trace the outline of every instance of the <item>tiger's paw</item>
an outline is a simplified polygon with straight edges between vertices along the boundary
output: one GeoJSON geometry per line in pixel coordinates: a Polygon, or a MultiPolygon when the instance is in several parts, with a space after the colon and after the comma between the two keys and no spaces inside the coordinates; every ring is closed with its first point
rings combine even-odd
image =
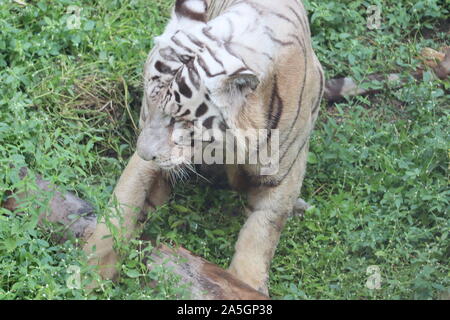
{"type": "Polygon", "coordinates": [[[300,198],[298,198],[294,206],[293,210],[291,214],[291,217],[299,217],[303,218],[305,215],[305,213],[311,206],[302,199],[300,198]]]}
{"type": "Polygon", "coordinates": [[[231,274],[240,280],[254,289],[265,295],[269,297],[269,292],[267,284],[268,276],[262,273],[255,272],[251,270],[245,270],[241,268],[236,268],[235,266],[231,266],[228,270],[231,274]]]}
{"type": "MultiPolygon", "coordinates": [[[[88,264],[96,267],[96,271],[101,278],[107,280],[115,280],[118,274],[117,268],[116,267],[119,261],[119,257],[113,248],[113,237],[105,237],[106,231],[98,227],[87,241],[83,248],[83,250],[86,254],[88,258],[88,264]]],[[[89,285],[90,289],[95,289],[98,285],[95,281],[89,285]]]]}
{"type": "MultiPolygon", "coordinates": [[[[102,251],[101,255],[97,253],[92,253],[88,258],[88,264],[95,267],[95,272],[99,275],[101,279],[106,280],[112,280],[114,281],[117,277],[119,273],[116,266],[117,266],[119,259],[118,255],[113,251],[107,253],[102,251]]],[[[86,287],[87,290],[94,290],[99,287],[99,282],[95,279],[89,283],[86,287]]]]}

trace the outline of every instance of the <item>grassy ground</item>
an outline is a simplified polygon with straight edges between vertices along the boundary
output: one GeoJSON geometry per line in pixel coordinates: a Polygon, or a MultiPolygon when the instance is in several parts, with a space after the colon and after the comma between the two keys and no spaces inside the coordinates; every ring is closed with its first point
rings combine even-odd
{"type": "MultiPolygon", "coordinates": [[[[411,82],[401,90],[383,89],[379,95],[368,98],[357,98],[332,106],[324,105],[311,145],[309,164],[302,195],[313,207],[304,218],[289,219],[272,265],[270,288],[274,299],[435,299],[450,295],[449,142],[449,81],[436,81],[427,73],[423,82],[411,82]],[[381,290],[369,290],[365,282],[373,275],[368,266],[377,266],[381,277],[381,290]]],[[[155,35],[159,34],[167,20],[170,0],[95,0],[27,1],[28,5],[22,6],[12,1],[0,0],[0,200],[9,190],[30,188],[31,182],[18,180],[18,168],[25,165],[49,180],[75,192],[92,203],[98,212],[104,212],[112,189],[134,147],[140,100],[142,67],[155,35]],[[79,29],[73,18],[72,5],[82,8],[79,29]]],[[[368,1],[306,1],[310,12],[315,48],[329,76],[351,75],[360,80],[372,72],[411,71],[418,66],[417,54],[424,47],[438,48],[449,41],[448,25],[449,13],[444,7],[445,0],[401,1],[369,1],[382,7],[382,24],[379,30],[368,31],[366,27],[368,1]]],[[[181,293],[164,268],[148,274],[144,272],[137,247],[129,248],[119,284],[104,281],[99,292],[89,294],[82,289],[69,289],[66,284],[69,266],[79,266],[83,274],[92,275],[81,252],[71,243],[56,245],[52,240],[53,229],[36,229],[38,209],[33,205],[37,200],[30,198],[19,216],[0,208],[0,299],[89,298],[94,299],[162,299],[175,297],[181,293]],[[156,279],[161,281],[155,289],[141,288],[142,284],[156,279]]],[[[237,233],[243,221],[240,195],[206,185],[196,186],[186,184],[178,187],[172,200],[150,217],[146,233],[167,242],[179,243],[223,267],[229,263],[237,233]]]]}

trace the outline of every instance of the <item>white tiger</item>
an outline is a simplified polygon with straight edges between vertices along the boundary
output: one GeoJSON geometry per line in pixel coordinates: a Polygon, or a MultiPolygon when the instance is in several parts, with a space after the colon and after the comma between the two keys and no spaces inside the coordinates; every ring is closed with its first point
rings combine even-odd
{"type": "MultiPolygon", "coordinates": [[[[204,0],[177,0],[171,19],[163,34],[155,40],[155,45],[146,62],[144,73],[144,94],[140,123],[142,131],[139,137],[136,151],[122,175],[113,194],[121,206],[120,217],[111,217],[112,224],[123,227],[119,240],[126,241],[138,230],[140,214],[163,203],[169,197],[170,189],[166,173],[192,164],[193,142],[200,140],[202,146],[219,138],[214,135],[229,130],[237,136],[242,129],[255,129],[278,133],[279,140],[276,147],[272,140],[258,141],[258,151],[264,144],[271,150],[278,150],[278,170],[271,175],[263,175],[261,163],[236,163],[224,165],[231,186],[248,195],[248,218],[240,233],[229,271],[238,278],[264,294],[268,294],[268,278],[270,266],[281,232],[288,216],[294,209],[304,177],[310,136],[317,118],[324,88],[324,77],[322,68],[312,48],[307,15],[301,2],[294,0],[230,0],[226,1],[204,0]],[[203,136],[196,135],[196,129],[206,129],[213,133],[206,142],[203,136]],[[178,139],[173,133],[179,129],[189,134],[178,139]]],[[[105,223],[100,223],[84,248],[91,255],[91,263],[104,266],[100,273],[106,278],[112,278],[117,273],[115,265],[119,258],[113,249],[113,239],[104,237],[110,233],[105,223]]],[[[240,147],[225,143],[224,148],[240,147]]]]}

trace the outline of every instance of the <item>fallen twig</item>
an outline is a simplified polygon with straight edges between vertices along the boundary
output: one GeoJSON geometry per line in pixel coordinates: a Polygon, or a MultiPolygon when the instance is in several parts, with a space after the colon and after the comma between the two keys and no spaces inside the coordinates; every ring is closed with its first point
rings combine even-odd
{"type": "MultiPolygon", "coordinates": [[[[385,83],[396,83],[396,88],[400,88],[406,84],[408,80],[402,78],[401,74],[397,73],[393,73],[389,74],[374,74],[370,75],[363,81],[359,83],[350,77],[331,79],[326,81],[324,98],[330,103],[341,101],[347,97],[365,95],[371,94],[379,92],[379,89],[365,89],[366,85],[377,81],[385,83]]],[[[422,52],[420,58],[424,61],[424,65],[432,69],[437,78],[443,80],[450,76],[450,47],[444,47],[441,52],[426,47],[422,52]]],[[[422,79],[424,72],[424,68],[419,68],[415,72],[411,74],[415,79],[420,80],[422,79]]]]}
{"type": "Polygon", "coordinates": [[[21,0],[14,0],[12,1],[22,6],[27,6],[27,3],[21,0]]]}

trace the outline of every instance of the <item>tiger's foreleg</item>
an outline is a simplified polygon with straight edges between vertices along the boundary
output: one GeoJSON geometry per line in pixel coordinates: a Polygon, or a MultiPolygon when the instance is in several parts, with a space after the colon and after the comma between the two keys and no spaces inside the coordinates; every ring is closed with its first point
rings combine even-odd
{"type": "Polygon", "coordinates": [[[135,153],[130,160],[127,166],[123,172],[114,190],[112,202],[113,205],[109,211],[107,216],[101,218],[96,227],[95,231],[89,238],[83,249],[88,256],[89,264],[100,266],[99,273],[103,279],[113,279],[117,274],[116,264],[119,260],[119,256],[113,247],[114,239],[111,235],[113,234],[120,244],[125,244],[138,233],[141,224],[140,220],[146,215],[148,210],[164,203],[170,194],[170,187],[162,176],[160,171],[156,165],[152,162],[148,162],[143,160],[135,153]]]}
{"type": "Polygon", "coordinates": [[[286,221],[293,210],[298,198],[299,193],[304,175],[306,164],[307,146],[306,146],[295,163],[290,172],[282,182],[278,186],[272,187],[267,186],[253,187],[248,193],[248,207],[251,212],[240,232],[235,248],[235,253],[229,269],[231,273],[257,290],[268,295],[268,281],[271,261],[273,257],[282,231],[286,221]]]}

